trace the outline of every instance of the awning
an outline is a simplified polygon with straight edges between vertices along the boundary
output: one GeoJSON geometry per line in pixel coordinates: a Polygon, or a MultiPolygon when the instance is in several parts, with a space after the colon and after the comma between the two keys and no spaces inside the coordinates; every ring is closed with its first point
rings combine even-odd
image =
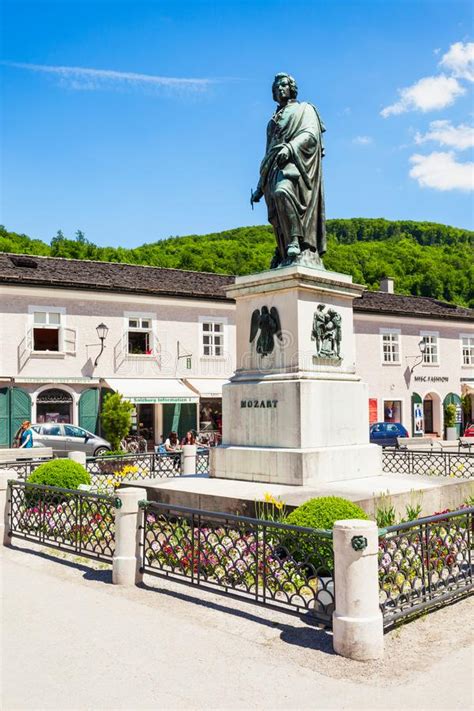
{"type": "Polygon", "coordinates": [[[208,378],[206,379],[186,379],[187,384],[194,390],[198,392],[201,397],[222,397],[222,387],[230,381],[226,379],[220,379],[208,378]]]}
{"type": "Polygon", "coordinates": [[[180,380],[176,379],[155,378],[151,379],[125,378],[106,378],[106,381],[110,388],[119,393],[127,400],[136,404],[155,403],[197,403],[199,400],[198,396],[180,380]]]}

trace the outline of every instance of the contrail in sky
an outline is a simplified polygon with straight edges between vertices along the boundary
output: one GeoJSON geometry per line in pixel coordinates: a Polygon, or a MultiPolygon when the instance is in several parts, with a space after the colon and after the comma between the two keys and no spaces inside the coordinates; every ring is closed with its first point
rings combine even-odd
{"type": "Polygon", "coordinates": [[[161,76],[140,73],[78,67],[45,65],[3,61],[2,64],[7,66],[57,76],[60,80],[61,84],[75,90],[98,90],[104,88],[112,88],[116,86],[142,88],[149,87],[160,88],[174,91],[203,92],[212,84],[216,84],[218,80],[205,78],[181,78],[161,76]]]}

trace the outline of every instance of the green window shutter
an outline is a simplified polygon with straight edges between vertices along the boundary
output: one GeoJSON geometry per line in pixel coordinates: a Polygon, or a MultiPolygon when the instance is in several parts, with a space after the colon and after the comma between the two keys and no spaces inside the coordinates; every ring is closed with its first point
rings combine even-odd
{"type": "Polygon", "coordinates": [[[9,388],[0,388],[0,447],[10,447],[12,443],[11,441],[10,426],[10,409],[9,405],[10,399],[9,392],[9,388]]]}
{"type": "Polygon", "coordinates": [[[99,388],[91,388],[83,391],[79,399],[79,426],[95,434],[98,432],[99,399],[99,388]]]}
{"type": "Polygon", "coordinates": [[[20,388],[14,387],[11,391],[11,427],[10,436],[13,437],[20,426],[25,420],[31,420],[31,398],[28,392],[25,391],[20,388]]]}

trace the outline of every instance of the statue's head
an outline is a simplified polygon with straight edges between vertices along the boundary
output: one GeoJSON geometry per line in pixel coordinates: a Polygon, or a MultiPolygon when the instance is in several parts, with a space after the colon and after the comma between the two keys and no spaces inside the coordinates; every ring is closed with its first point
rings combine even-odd
{"type": "Polygon", "coordinates": [[[295,79],[290,75],[286,73],[277,73],[275,76],[272,86],[272,94],[273,98],[277,103],[281,103],[282,98],[282,94],[287,94],[286,99],[297,99],[298,89],[295,79]]]}

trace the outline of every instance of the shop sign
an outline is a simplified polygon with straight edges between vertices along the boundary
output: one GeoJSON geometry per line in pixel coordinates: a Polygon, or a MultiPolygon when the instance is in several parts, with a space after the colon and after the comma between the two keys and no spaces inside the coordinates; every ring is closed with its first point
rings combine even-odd
{"type": "Polygon", "coordinates": [[[427,382],[434,383],[438,382],[445,383],[449,381],[449,377],[447,376],[432,376],[420,375],[414,377],[414,381],[417,382],[427,382]]]}
{"type": "Polygon", "coordinates": [[[192,403],[196,404],[199,400],[195,397],[155,397],[151,396],[149,397],[143,396],[145,397],[132,397],[124,398],[129,401],[136,404],[167,404],[192,403]]]}

